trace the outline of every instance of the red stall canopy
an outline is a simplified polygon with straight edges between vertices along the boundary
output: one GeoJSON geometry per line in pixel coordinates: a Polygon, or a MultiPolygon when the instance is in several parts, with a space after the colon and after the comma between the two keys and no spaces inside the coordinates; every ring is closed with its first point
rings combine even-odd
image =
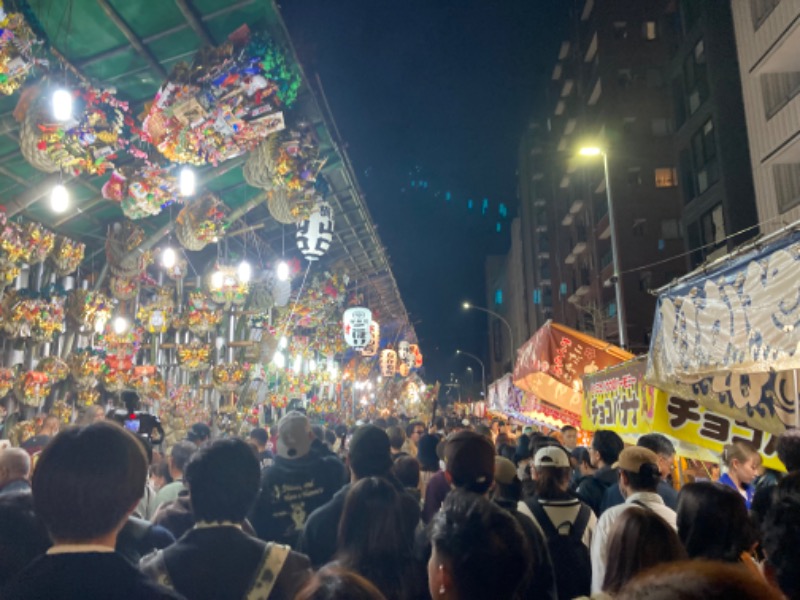
{"type": "Polygon", "coordinates": [[[611,344],[559,324],[548,321],[535,335],[518,350],[513,377],[515,386],[555,406],[579,415],[582,407],[583,393],[582,377],[633,358],[633,354],[611,344]]]}

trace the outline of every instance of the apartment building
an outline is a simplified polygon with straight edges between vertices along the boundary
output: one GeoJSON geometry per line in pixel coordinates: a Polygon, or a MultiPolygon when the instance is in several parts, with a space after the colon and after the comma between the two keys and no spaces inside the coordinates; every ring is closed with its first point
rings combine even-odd
{"type": "Polygon", "coordinates": [[[762,233],[768,233],[800,219],[800,0],[732,0],[732,13],[744,101],[750,155],[758,217],[762,233]]]}

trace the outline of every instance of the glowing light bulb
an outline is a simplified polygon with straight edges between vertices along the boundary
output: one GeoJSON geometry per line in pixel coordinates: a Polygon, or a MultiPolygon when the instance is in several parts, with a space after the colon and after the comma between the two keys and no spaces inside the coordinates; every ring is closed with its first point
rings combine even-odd
{"type": "Polygon", "coordinates": [[[185,166],[180,172],[179,179],[180,194],[185,197],[193,195],[195,193],[196,185],[196,178],[193,170],[185,166]]]}
{"type": "Polygon", "coordinates": [[[284,335],[283,337],[281,337],[279,342],[279,346],[282,350],[288,347],[288,340],[284,335]]]}
{"type": "Polygon", "coordinates": [[[249,283],[251,279],[252,275],[252,267],[248,261],[244,260],[237,266],[237,277],[241,283],[249,283]]]}
{"type": "Polygon", "coordinates": [[[285,368],[285,361],[286,363],[285,357],[282,352],[279,351],[274,354],[273,359],[273,364],[277,367],[281,369],[285,368]]]}
{"type": "Polygon", "coordinates": [[[302,367],[302,356],[298,354],[295,358],[293,365],[293,370],[295,373],[299,373],[302,367]]]}
{"type": "Polygon", "coordinates": [[[125,317],[121,316],[116,316],[112,324],[114,332],[118,335],[124,334],[128,330],[129,326],[129,322],[125,317]]]}
{"type": "Polygon", "coordinates": [[[169,269],[173,268],[177,261],[177,254],[175,250],[171,247],[167,246],[162,250],[161,257],[161,263],[164,268],[169,269]]]}
{"type": "Polygon", "coordinates": [[[99,318],[95,321],[94,326],[94,332],[97,334],[102,334],[105,328],[106,324],[106,320],[101,318],[99,318]]]}
{"type": "Polygon", "coordinates": [[[68,91],[64,89],[57,89],[52,96],[52,111],[54,119],[58,121],[66,121],[71,119],[73,110],[73,101],[72,94],[68,91]]]}
{"type": "Polygon", "coordinates": [[[53,211],[58,214],[65,212],[68,209],[70,202],[69,192],[63,184],[59,183],[52,188],[50,196],[50,206],[53,211]]]}
{"type": "Polygon", "coordinates": [[[284,261],[280,261],[276,268],[276,274],[279,281],[288,281],[290,274],[290,269],[288,264],[284,261]]]}
{"type": "Polygon", "coordinates": [[[218,290],[222,288],[224,284],[225,277],[223,271],[216,271],[211,275],[210,285],[213,290],[218,290]]]}

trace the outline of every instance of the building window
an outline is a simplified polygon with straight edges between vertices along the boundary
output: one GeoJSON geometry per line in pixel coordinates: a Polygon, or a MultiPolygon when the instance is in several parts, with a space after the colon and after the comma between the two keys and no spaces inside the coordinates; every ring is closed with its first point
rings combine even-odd
{"type": "Polygon", "coordinates": [[[636,117],[624,117],[622,126],[623,128],[623,133],[626,135],[631,135],[635,133],[636,127],[636,117]]]}
{"type": "Polygon", "coordinates": [[[689,239],[689,245],[692,250],[692,262],[694,267],[701,263],[709,256],[725,245],[727,236],[722,205],[719,204],[701,216],[699,220],[694,222],[688,227],[689,239]]]}
{"type": "Polygon", "coordinates": [[[655,21],[646,21],[643,25],[643,38],[649,41],[657,40],[657,25],[655,21]]]}
{"type": "Polygon", "coordinates": [[[708,97],[709,91],[707,77],[706,60],[704,48],[704,40],[700,39],[696,44],[692,52],[684,61],[684,80],[688,106],[690,115],[695,113],[708,97]]]}
{"type": "Polygon", "coordinates": [[[641,167],[629,167],[627,177],[629,185],[641,185],[642,181],[641,176],[641,167]]]}
{"type": "Polygon", "coordinates": [[[495,293],[495,304],[498,305],[502,305],[503,301],[503,293],[501,289],[497,289],[495,293]]]}
{"type": "Polygon", "coordinates": [[[676,77],[672,82],[673,105],[675,110],[675,115],[676,128],[680,128],[686,120],[686,110],[683,81],[680,77],[676,77]]]}
{"type": "Polygon", "coordinates": [[[771,118],[800,92],[800,72],[784,72],[780,73],[768,73],[760,76],[765,114],[767,121],[771,118]]]}
{"type": "Polygon", "coordinates": [[[639,218],[634,221],[633,226],[633,235],[636,237],[644,237],[646,232],[646,219],[639,218]]]}
{"type": "Polygon", "coordinates": [[[654,118],[651,122],[651,129],[652,135],[659,137],[666,136],[673,132],[672,131],[671,124],[667,118],[654,118]]]}
{"type": "Polygon", "coordinates": [[[677,187],[678,183],[677,174],[677,168],[666,167],[664,168],[655,168],[655,186],[658,188],[668,188],[677,187]]]}
{"type": "Polygon", "coordinates": [[[758,30],[779,3],[781,0],[750,0],[751,8],[751,13],[754,30],[758,30]]]}
{"type": "Polygon", "coordinates": [[[608,317],[612,318],[616,316],[617,312],[616,307],[616,303],[611,301],[608,305],[607,310],[608,317]]]}
{"type": "Polygon", "coordinates": [[[777,204],[779,212],[782,213],[792,208],[800,203],[800,164],[781,164],[773,166],[773,175],[775,184],[777,204]]]}
{"type": "Polygon", "coordinates": [[[553,304],[553,293],[551,287],[545,287],[542,291],[542,303],[543,307],[547,308],[551,308],[553,304]]]}
{"type": "Polygon", "coordinates": [[[696,188],[698,194],[702,194],[719,179],[719,172],[716,149],[713,120],[709,119],[703,125],[692,137],[692,147],[693,157],[696,175],[696,188]]]}
{"type": "Polygon", "coordinates": [[[687,204],[693,200],[696,196],[695,180],[693,174],[691,156],[689,149],[684,149],[680,151],[679,160],[679,169],[681,180],[681,186],[683,190],[684,198],[684,202],[687,204]]]}
{"type": "Polygon", "coordinates": [[[626,39],[628,35],[627,22],[621,21],[613,22],[614,34],[615,39],[620,40],[626,39]]]}
{"type": "Polygon", "coordinates": [[[619,68],[617,76],[618,84],[621,88],[629,88],[633,80],[632,75],[632,70],[628,68],[620,69],[619,68]]]}
{"type": "Polygon", "coordinates": [[[680,221],[677,219],[667,219],[661,221],[661,237],[668,240],[681,238],[681,234],[680,221]]]}
{"type": "Polygon", "coordinates": [[[560,285],[559,289],[559,293],[561,297],[567,296],[568,292],[568,287],[566,282],[562,282],[560,285]]]}

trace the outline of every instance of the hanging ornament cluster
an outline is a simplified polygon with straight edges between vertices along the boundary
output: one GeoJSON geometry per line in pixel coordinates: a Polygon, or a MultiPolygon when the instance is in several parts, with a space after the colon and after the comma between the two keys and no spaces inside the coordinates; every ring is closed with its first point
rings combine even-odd
{"type": "Polygon", "coordinates": [[[2,32],[0,39],[0,93],[8,96],[15,92],[37,66],[48,67],[48,61],[41,56],[44,45],[42,40],[38,39],[33,31],[26,21],[22,13],[16,12],[8,12],[0,1],[0,28],[2,32]]]}
{"type": "Polygon", "coordinates": [[[362,356],[367,357],[372,357],[376,355],[380,346],[380,326],[378,322],[373,319],[370,324],[370,339],[368,343],[364,348],[362,352],[362,356]]]}
{"type": "Polygon", "coordinates": [[[372,313],[368,308],[362,307],[351,307],[344,312],[343,319],[343,325],[344,337],[346,344],[355,350],[362,350],[366,347],[370,340],[370,325],[372,321],[372,313]]]}
{"type": "Polygon", "coordinates": [[[240,306],[244,304],[247,298],[249,286],[249,282],[242,280],[238,267],[233,266],[217,266],[206,278],[206,284],[210,298],[213,302],[226,308],[233,306],[240,306]]]}
{"type": "Polygon", "coordinates": [[[215,366],[212,371],[212,378],[214,389],[222,393],[231,393],[237,391],[247,380],[248,365],[234,361],[230,363],[221,363],[215,366]]]}
{"type": "Polygon", "coordinates": [[[159,288],[156,295],[153,300],[146,304],[142,304],[137,312],[137,319],[148,333],[153,334],[161,334],[166,333],[172,322],[172,318],[175,308],[173,298],[172,291],[166,288],[159,288]]]}
{"type": "Polygon", "coordinates": [[[65,306],[68,323],[76,327],[81,331],[96,332],[102,332],[106,324],[111,318],[113,307],[111,299],[103,293],[90,290],[76,289],[68,293],[65,306]]]}
{"type": "Polygon", "coordinates": [[[135,169],[126,167],[115,170],[101,190],[104,198],[120,203],[121,209],[126,217],[134,220],[157,215],[165,208],[176,202],[179,197],[179,186],[173,170],[148,160],[135,169]]]}
{"type": "Polygon", "coordinates": [[[227,208],[213,193],[207,193],[188,204],[181,210],[176,219],[175,235],[182,246],[188,250],[197,251],[201,250],[209,244],[217,242],[224,235],[227,225],[225,219],[227,212],[227,208]]]}
{"type": "Polygon", "coordinates": [[[176,329],[187,329],[192,333],[198,336],[202,336],[210,332],[216,328],[222,320],[223,314],[202,290],[196,290],[189,293],[187,308],[185,312],[178,318],[174,319],[176,329]]]}
{"type": "Polygon", "coordinates": [[[51,288],[40,293],[29,292],[28,290],[13,291],[6,294],[0,306],[0,323],[4,332],[11,338],[32,341],[37,343],[51,341],[55,333],[64,331],[65,309],[65,297],[62,291],[51,288]]]}
{"type": "Polygon", "coordinates": [[[393,349],[386,349],[381,352],[379,361],[382,377],[393,377],[397,371],[398,365],[398,355],[393,349]]]}
{"type": "Polygon", "coordinates": [[[301,80],[298,70],[290,66],[285,57],[285,51],[261,32],[251,35],[248,27],[244,26],[231,35],[228,42],[216,48],[204,48],[197,52],[191,65],[179,62],[156,96],[142,125],[147,137],[168,160],[179,163],[203,164],[210,163],[217,164],[253,149],[266,137],[284,128],[283,108],[291,106],[296,98],[301,80]]]}
{"type": "Polygon", "coordinates": [[[108,170],[112,170],[120,152],[126,148],[132,136],[126,129],[134,124],[127,103],[116,98],[114,90],[100,89],[82,85],[67,93],[46,80],[25,90],[15,111],[15,117],[22,122],[20,130],[20,148],[23,155],[32,166],[47,173],[56,173],[63,170],[94,175],[102,175],[108,170]],[[53,97],[56,93],[69,94],[73,106],[72,115],[59,121],[52,111],[53,97]]]}
{"type": "Polygon", "coordinates": [[[205,370],[210,366],[211,354],[211,346],[198,340],[194,340],[188,344],[178,347],[177,351],[178,363],[180,368],[188,372],[197,372],[205,370]]]}

